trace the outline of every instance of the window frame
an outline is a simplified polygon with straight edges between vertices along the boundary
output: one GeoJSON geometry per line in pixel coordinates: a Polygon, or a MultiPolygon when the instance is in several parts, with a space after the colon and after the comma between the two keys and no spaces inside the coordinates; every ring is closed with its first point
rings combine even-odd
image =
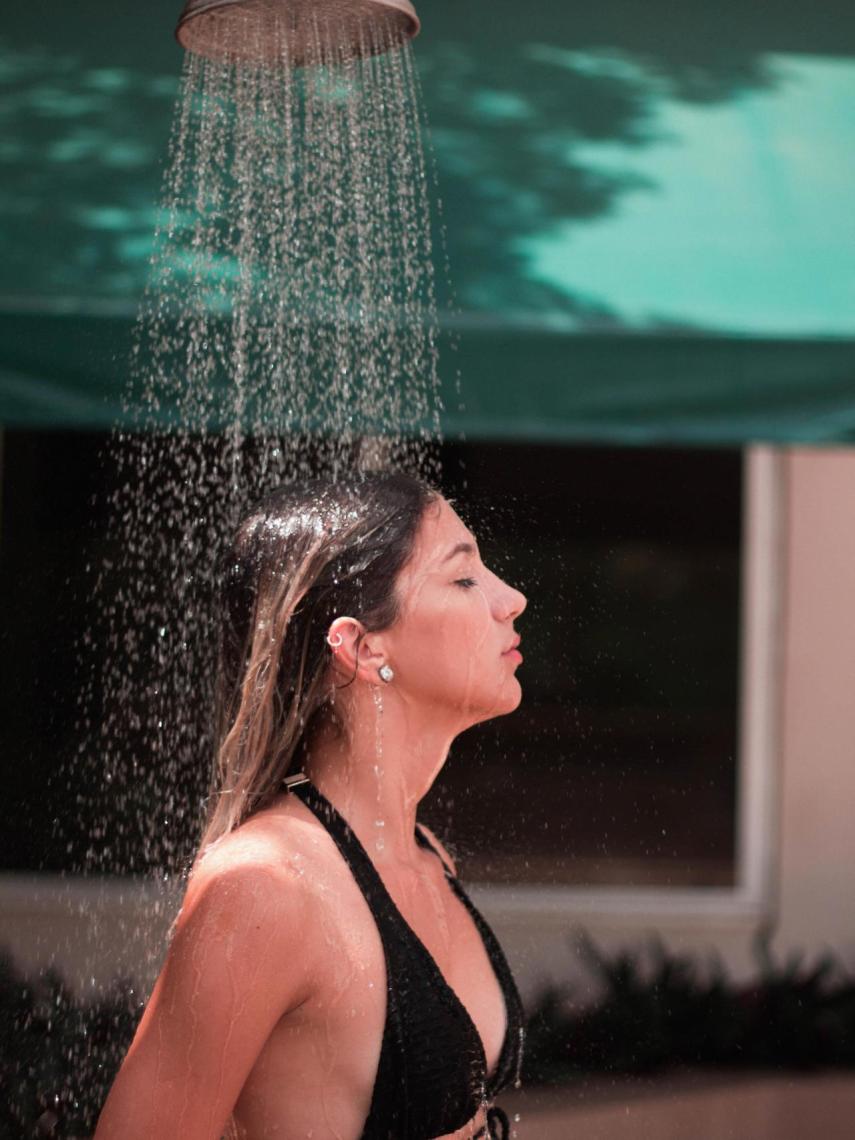
{"type": "Polygon", "coordinates": [[[779,750],[786,537],[785,500],[785,461],[782,448],[758,443],[742,449],[742,511],[740,548],[739,654],[735,853],[734,887],[619,887],[467,882],[473,896],[499,921],[564,927],[569,919],[643,919],[761,920],[770,916],[775,906],[778,782],[776,759],[779,750]]]}
{"type": "MultiPolygon", "coordinates": [[[[743,490],[741,538],[739,689],[737,768],[736,874],[734,887],[584,887],[528,884],[502,885],[473,881],[466,884],[472,895],[498,921],[565,929],[568,919],[647,919],[754,920],[768,918],[774,910],[778,867],[777,848],[779,783],[776,759],[779,750],[786,559],[786,466],[783,448],[766,445],[753,445],[743,450],[743,490]]],[[[88,877],[3,871],[0,875],[0,907],[32,920],[92,902],[94,896],[121,896],[121,909],[143,903],[151,886],[143,879],[92,880],[88,877]]]]}

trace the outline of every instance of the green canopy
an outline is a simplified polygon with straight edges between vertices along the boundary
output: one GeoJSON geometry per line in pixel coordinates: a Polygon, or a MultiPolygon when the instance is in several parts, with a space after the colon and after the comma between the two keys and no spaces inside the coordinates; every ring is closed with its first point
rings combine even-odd
{"type": "MultiPolygon", "coordinates": [[[[595,6],[543,0],[533,8],[498,0],[431,0],[416,51],[435,151],[456,308],[441,318],[458,351],[442,346],[447,432],[471,437],[739,444],[748,440],[839,441],[855,438],[855,214],[850,205],[855,176],[855,11],[835,0],[806,20],[803,5],[777,0],[764,4],[605,0],[595,6]]],[[[138,5],[54,1],[7,12],[0,44],[0,244],[0,423],[12,426],[110,426],[120,418],[132,324],[146,277],[181,58],[171,34],[181,4],[157,0],[138,5]]]]}

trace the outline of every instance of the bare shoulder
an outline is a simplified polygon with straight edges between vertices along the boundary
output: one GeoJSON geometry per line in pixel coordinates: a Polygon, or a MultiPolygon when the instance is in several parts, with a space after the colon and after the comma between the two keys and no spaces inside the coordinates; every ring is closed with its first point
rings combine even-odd
{"type": "Polygon", "coordinates": [[[250,866],[267,866],[293,872],[299,871],[301,857],[307,846],[307,829],[302,819],[266,809],[249,818],[233,831],[209,846],[198,856],[193,868],[192,877],[216,875],[234,868],[250,866]]]}
{"type": "Polygon", "coordinates": [[[299,820],[289,820],[287,827],[272,827],[269,821],[252,819],[210,847],[198,857],[189,876],[186,893],[175,926],[176,935],[188,924],[213,928],[220,934],[235,933],[249,939],[256,937],[270,940],[284,949],[295,939],[303,939],[311,928],[315,895],[312,886],[315,877],[311,874],[311,845],[299,820]]]}
{"type": "Polygon", "coordinates": [[[437,837],[431,828],[419,820],[420,827],[442,856],[445,861],[449,866],[453,875],[457,877],[458,873],[455,861],[446,847],[437,837]]]}
{"type": "Polygon", "coordinates": [[[277,1024],[323,992],[323,981],[316,968],[321,938],[312,911],[314,895],[307,887],[299,856],[304,837],[290,825],[283,828],[243,826],[206,850],[194,864],[161,970],[99,1124],[98,1137],[219,1137],[249,1075],[277,1024]]]}

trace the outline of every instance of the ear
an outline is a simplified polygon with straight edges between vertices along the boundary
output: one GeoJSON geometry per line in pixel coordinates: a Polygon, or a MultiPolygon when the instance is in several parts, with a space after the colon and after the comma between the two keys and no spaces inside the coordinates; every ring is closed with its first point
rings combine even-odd
{"type": "Polygon", "coordinates": [[[337,685],[349,681],[356,675],[357,679],[374,684],[379,683],[378,669],[387,661],[382,646],[382,640],[377,633],[369,633],[358,619],[340,615],[331,623],[327,635],[327,643],[332,659],[332,665],[337,685]]]}

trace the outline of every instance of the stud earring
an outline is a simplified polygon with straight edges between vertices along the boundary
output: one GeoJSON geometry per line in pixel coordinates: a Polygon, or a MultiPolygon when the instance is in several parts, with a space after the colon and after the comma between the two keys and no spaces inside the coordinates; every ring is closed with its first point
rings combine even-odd
{"type": "Polygon", "coordinates": [[[383,664],[378,671],[379,675],[382,680],[387,683],[391,682],[394,676],[394,672],[388,664],[383,664]]]}

